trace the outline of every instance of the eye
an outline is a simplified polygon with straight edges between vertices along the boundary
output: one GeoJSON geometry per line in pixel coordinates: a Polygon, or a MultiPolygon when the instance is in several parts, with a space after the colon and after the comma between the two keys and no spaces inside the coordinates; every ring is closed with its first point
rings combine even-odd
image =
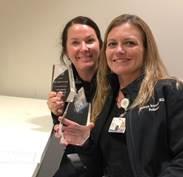
{"type": "Polygon", "coordinates": [[[108,42],[107,45],[108,48],[113,48],[117,46],[117,42],[113,42],[115,41],[111,42],[108,42]]]}
{"type": "Polygon", "coordinates": [[[79,45],[79,41],[72,41],[72,43],[71,44],[75,46],[79,45]]]}
{"type": "Polygon", "coordinates": [[[91,44],[95,42],[95,39],[93,38],[91,38],[87,40],[86,43],[91,44]]]}
{"type": "Polygon", "coordinates": [[[137,45],[138,44],[134,41],[128,40],[130,41],[126,41],[125,40],[124,45],[128,47],[132,47],[137,45]]]}

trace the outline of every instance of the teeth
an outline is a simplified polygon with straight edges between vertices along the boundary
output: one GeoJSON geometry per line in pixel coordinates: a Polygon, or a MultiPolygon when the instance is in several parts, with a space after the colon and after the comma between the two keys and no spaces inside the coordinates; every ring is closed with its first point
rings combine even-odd
{"type": "Polygon", "coordinates": [[[115,59],[112,61],[117,62],[118,62],[121,63],[119,62],[123,63],[128,62],[128,59],[115,59]]]}
{"type": "Polygon", "coordinates": [[[91,58],[91,56],[83,56],[81,57],[77,57],[78,59],[85,58],[83,59],[87,58],[86,59],[91,58]]]}

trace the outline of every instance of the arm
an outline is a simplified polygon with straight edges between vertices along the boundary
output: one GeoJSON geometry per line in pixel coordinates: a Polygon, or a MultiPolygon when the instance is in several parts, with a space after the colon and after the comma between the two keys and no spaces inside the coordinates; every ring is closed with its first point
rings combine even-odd
{"type": "MultiPolygon", "coordinates": [[[[101,157],[101,155],[98,148],[92,144],[88,138],[93,125],[92,123],[87,126],[83,126],[65,118],[61,122],[66,125],[59,124],[54,127],[56,137],[59,138],[61,143],[67,146],[67,145],[71,144],[75,144],[73,153],[64,153],[58,173],[61,173],[58,175],[62,176],[65,172],[66,173],[72,173],[74,169],[74,172],[72,176],[99,177],[101,177],[103,172],[101,157]],[[69,172],[68,172],[67,167],[71,167],[70,168],[69,172]],[[62,136],[64,136],[63,140],[62,136]],[[64,164],[67,163],[67,165],[64,164]],[[87,139],[87,144],[86,142],[87,139]]],[[[70,147],[74,147],[72,146],[68,146],[68,148],[70,147]]]]}
{"type": "Polygon", "coordinates": [[[168,166],[162,172],[160,176],[161,177],[173,177],[171,176],[182,177],[183,175],[183,86],[182,86],[177,90],[175,87],[172,89],[167,97],[167,108],[168,118],[167,123],[168,121],[168,126],[167,131],[168,129],[169,147],[170,151],[172,158],[172,159],[168,166]]]}

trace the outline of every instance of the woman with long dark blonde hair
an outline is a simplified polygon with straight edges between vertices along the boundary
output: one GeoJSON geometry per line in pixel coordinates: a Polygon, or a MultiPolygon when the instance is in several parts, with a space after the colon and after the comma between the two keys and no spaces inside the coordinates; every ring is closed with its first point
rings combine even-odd
{"type": "MultiPolygon", "coordinates": [[[[93,151],[88,155],[88,159],[98,152],[98,158],[102,160],[103,171],[106,177],[183,177],[183,95],[183,86],[182,82],[168,75],[165,67],[159,55],[158,49],[155,40],[151,31],[147,24],[139,16],[128,14],[124,14],[114,19],[110,24],[105,33],[104,44],[101,53],[97,79],[97,90],[93,104],[92,120],[95,124],[89,138],[84,145],[85,149],[87,147],[93,151]]],[[[73,136],[79,136],[78,130],[83,133],[81,140],[84,136],[89,134],[84,127],[77,125],[72,129],[72,135],[69,129],[74,124],[71,122],[67,122],[67,119],[63,119],[63,123],[66,123],[63,129],[64,133],[63,136],[69,141],[67,142],[73,144],[73,136]],[[77,132],[73,133],[74,128],[77,132]]]]}

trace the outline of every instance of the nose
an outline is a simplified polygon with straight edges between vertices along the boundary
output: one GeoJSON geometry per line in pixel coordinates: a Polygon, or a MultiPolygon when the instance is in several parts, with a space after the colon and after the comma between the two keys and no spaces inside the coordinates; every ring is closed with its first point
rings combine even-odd
{"type": "Polygon", "coordinates": [[[87,46],[86,42],[83,41],[81,44],[80,50],[81,49],[83,51],[84,51],[88,50],[88,46],[87,46]]]}
{"type": "Polygon", "coordinates": [[[121,53],[125,53],[125,49],[124,49],[123,45],[120,45],[120,43],[117,47],[117,52],[121,53]]]}

